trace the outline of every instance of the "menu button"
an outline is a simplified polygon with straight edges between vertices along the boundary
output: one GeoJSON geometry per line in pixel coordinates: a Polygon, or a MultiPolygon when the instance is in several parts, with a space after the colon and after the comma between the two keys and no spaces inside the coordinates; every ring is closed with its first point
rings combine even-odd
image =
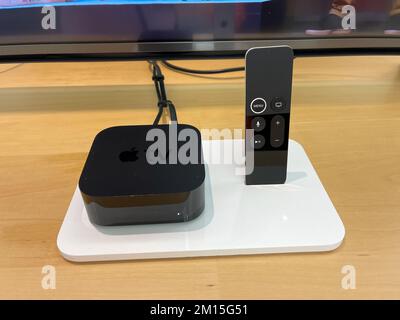
{"type": "Polygon", "coordinates": [[[267,105],[266,101],[262,98],[257,98],[253,100],[250,105],[251,111],[256,114],[260,114],[264,112],[266,110],[267,106],[267,105]]]}

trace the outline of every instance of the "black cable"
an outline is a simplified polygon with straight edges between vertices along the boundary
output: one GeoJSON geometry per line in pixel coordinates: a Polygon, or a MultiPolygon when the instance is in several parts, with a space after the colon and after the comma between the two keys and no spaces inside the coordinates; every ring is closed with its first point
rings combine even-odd
{"type": "Polygon", "coordinates": [[[164,82],[164,76],[159,66],[156,61],[148,61],[152,67],[153,76],[152,78],[154,82],[158,100],[158,106],[159,110],[157,115],[152,125],[158,125],[163,113],[164,108],[169,108],[170,118],[172,122],[177,122],[177,118],[176,109],[172,101],[168,100],[164,82]]]}
{"type": "Polygon", "coordinates": [[[175,65],[165,60],[162,60],[161,63],[166,67],[173,70],[185,73],[194,74],[200,74],[204,75],[215,74],[219,74],[237,72],[244,71],[246,67],[235,67],[222,69],[208,70],[199,70],[182,67],[175,65]]]}
{"type": "Polygon", "coordinates": [[[176,109],[174,105],[170,100],[169,102],[169,107],[170,117],[171,121],[173,121],[177,123],[177,116],[176,109]]]}
{"type": "Polygon", "coordinates": [[[153,125],[158,125],[159,122],[163,113],[163,108],[159,108],[159,110],[155,119],[153,123],[153,125]]]}

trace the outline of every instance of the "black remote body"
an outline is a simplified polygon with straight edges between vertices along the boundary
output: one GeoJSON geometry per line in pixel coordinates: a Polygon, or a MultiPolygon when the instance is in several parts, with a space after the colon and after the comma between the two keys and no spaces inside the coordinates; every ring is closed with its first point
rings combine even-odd
{"type": "Polygon", "coordinates": [[[252,172],[246,172],[246,185],[275,184],[282,184],[286,182],[289,138],[289,131],[291,100],[293,67],[294,54],[292,49],[286,45],[278,47],[267,47],[253,48],[247,51],[246,56],[246,115],[245,124],[246,132],[253,129],[250,135],[246,133],[246,167],[249,168],[250,159],[254,164],[252,172]],[[250,157],[252,150],[254,154],[250,157]]]}

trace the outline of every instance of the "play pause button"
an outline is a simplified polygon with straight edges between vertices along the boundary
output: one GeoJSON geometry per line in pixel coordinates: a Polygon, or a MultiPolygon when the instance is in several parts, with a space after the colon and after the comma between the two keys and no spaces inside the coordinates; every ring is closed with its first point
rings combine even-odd
{"type": "Polygon", "coordinates": [[[264,147],[265,143],[265,138],[261,135],[255,135],[254,138],[254,149],[258,150],[264,147]]]}

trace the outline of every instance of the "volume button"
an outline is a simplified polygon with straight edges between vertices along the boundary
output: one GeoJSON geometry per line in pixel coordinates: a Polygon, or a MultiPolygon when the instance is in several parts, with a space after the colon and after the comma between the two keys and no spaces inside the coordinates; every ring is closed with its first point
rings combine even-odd
{"type": "Polygon", "coordinates": [[[275,148],[278,148],[282,146],[284,142],[285,138],[285,119],[281,115],[277,115],[272,118],[271,122],[270,141],[271,146],[275,148]]]}

